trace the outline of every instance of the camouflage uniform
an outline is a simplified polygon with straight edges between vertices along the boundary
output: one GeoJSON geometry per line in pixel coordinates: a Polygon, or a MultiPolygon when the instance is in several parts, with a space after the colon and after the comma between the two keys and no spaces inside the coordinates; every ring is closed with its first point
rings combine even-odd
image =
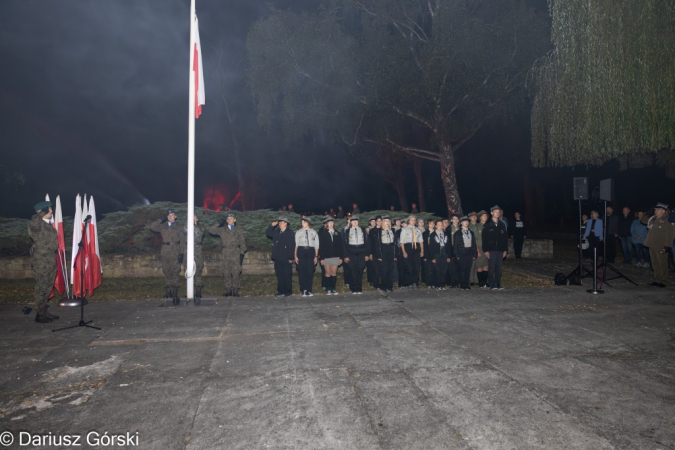
{"type": "Polygon", "coordinates": [[[150,231],[161,234],[162,241],[161,256],[161,260],[162,270],[165,276],[165,287],[178,288],[181,265],[179,261],[179,255],[184,254],[185,239],[183,231],[174,221],[172,225],[167,222],[159,219],[150,225],[150,231]]]}
{"type": "Polygon", "coordinates": [[[231,230],[227,224],[221,226],[215,224],[207,230],[212,235],[221,237],[222,244],[222,250],[221,257],[226,291],[238,290],[240,287],[240,277],[242,269],[242,258],[246,251],[246,246],[244,233],[241,227],[235,225],[231,230]]]}
{"type": "Polygon", "coordinates": [[[47,306],[48,299],[53,288],[57,270],[57,263],[55,254],[58,249],[58,243],[57,232],[54,227],[47,223],[42,218],[43,214],[34,214],[28,225],[28,233],[33,242],[31,264],[35,274],[36,283],[34,293],[35,306],[38,311],[47,306]]]}

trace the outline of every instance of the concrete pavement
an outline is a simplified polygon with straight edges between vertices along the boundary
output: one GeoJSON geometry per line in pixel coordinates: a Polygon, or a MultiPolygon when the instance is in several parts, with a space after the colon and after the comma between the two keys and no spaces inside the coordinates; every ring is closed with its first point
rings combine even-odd
{"type": "MultiPolygon", "coordinates": [[[[615,284],[602,296],[587,295],[584,287],[526,288],[502,291],[397,291],[387,296],[377,294],[276,298],[220,299],[215,305],[158,308],[159,301],[95,302],[87,306],[84,315],[103,330],[80,328],[52,334],[53,326],[36,324],[16,306],[0,305],[0,391],[0,432],[10,431],[16,440],[9,448],[64,448],[68,446],[19,446],[19,437],[80,435],[85,449],[87,433],[132,434],[139,445],[113,448],[186,449],[675,449],[675,291],[615,284]]],[[[58,310],[58,326],[78,323],[79,309],[58,310]]]]}

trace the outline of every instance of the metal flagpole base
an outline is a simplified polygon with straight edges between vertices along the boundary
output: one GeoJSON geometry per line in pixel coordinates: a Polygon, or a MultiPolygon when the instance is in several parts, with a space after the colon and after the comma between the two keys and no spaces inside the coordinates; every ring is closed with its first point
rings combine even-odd
{"type": "Polygon", "coordinates": [[[89,304],[86,298],[75,297],[73,298],[64,298],[59,301],[58,304],[59,307],[78,307],[89,304]]]}
{"type": "Polygon", "coordinates": [[[590,289],[586,291],[587,293],[596,294],[604,294],[604,291],[602,290],[594,289],[590,289]]]}

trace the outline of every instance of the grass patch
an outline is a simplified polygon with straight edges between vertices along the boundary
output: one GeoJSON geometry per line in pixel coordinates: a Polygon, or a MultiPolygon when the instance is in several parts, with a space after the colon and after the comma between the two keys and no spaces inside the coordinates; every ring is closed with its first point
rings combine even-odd
{"type": "MultiPolygon", "coordinates": [[[[159,299],[164,295],[163,278],[153,277],[151,278],[106,278],[89,301],[159,299]]],[[[3,280],[0,284],[0,302],[12,304],[31,304],[33,300],[34,280],[29,279],[3,280]]],[[[242,289],[239,295],[252,297],[273,296],[276,292],[276,276],[271,275],[242,275],[242,289]]],[[[516,273],[505,268],[502,281],[505,288],[532,287],[549,287],[553,285],[552,281],[548,281],[516,273]]],[[[204,277],[205,286],[202,292],[203,297],[221,297],[225,288],[221,277],[204,277]]],[[[321,285],[321,275],[318,270],[314,278],[314,295],[324,295],[321,285]]],[[[347,292],[341,272],[338,276],[336,288],[338,292],[347,292]]],[[[294,272],[293,283],[293,293],[299,293],[298,276],[294,272]]],[[[363,288],[364,292],[375,290],[368,284],[364,273],[363,288]]],[[[185,284],[180,295],[185,296],[185,284]]]]}

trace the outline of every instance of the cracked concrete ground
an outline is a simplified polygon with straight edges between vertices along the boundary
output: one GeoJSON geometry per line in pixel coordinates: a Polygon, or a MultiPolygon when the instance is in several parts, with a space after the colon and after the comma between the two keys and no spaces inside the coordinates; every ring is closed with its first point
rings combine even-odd
{"type": "MultiPolygon", "coordinates": [[[[86,306],[86,317],[103,330],[82,328],[52,334],[50,325],[38,325],[15,306],[0,306],[0,391],[0,432],[41,434],[138,433],[139,448],[148,449],[600,449],[675,449],[675,290],[637,287],[617,282],[600,297],[585,293],[586,287],[526,288],[503,291],[398,291],[386,296],[373,293],[360,296],[220,299],[211,305],[158,308],[159,301],[99,302],[86,306]]],[[[79,310],[60,308],[58,326],[78,323],[79,310]]]]}

